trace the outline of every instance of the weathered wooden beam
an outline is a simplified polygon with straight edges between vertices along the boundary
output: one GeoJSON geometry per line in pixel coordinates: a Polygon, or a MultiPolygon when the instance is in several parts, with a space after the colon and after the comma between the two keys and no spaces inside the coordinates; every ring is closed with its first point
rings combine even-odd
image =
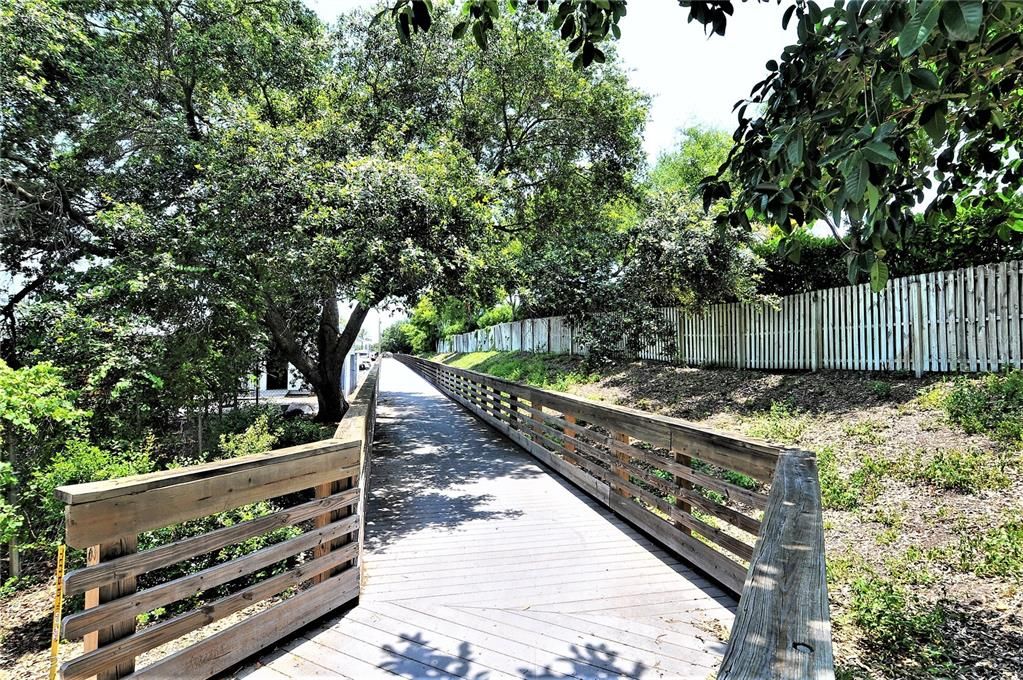
{"type": "Polygon", "coordinates": [[[835,677],[826,578],[822,513],[816,460],[811,452],[789,449],[780,457],[761,531],[743,588],[727,651],[718,673],[718,680],[746,680],[753,678],[788,680],[830,680],[835,677]]]}

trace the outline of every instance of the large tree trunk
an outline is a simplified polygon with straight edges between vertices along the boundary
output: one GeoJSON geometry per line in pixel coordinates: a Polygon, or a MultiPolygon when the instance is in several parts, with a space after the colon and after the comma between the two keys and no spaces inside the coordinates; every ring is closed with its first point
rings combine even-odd
{"type": "Polygon", "coordinates": [[[341,390],[340,380],[345,357],[353,346],[370,307],[358,302],[343,330],[339,328],[340,319],[336,294],[328,294],[323,297],[316,343],[316,358],[310,357],[290,330],[284,318],[272,308],[267,317],[267,323],[282,353],[313,387],[317,395],[318,407],[317,421],[331,423],[340,421],[347,408],[347,403],[341,390]]]}
{"type": "Polygon", "coordinates": [[[347,408],[347,403],[341,389],[341,376],[345,358],[357,339],[363,323],[369,311],[369,307],[358,302],[339,336],[339,317],[336,298],[332,298],[332,304],[325,304],[321,319],[318,340],[318,367],[322,382],[315,384],[318,403],[318,411],[317,420],[321,422],[338,422],[347,408]]]}

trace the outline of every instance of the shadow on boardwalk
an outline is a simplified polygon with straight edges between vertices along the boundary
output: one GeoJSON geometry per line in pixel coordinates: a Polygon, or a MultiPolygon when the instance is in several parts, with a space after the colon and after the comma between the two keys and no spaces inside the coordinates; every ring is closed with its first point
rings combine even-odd
{"type": "MultiPolygon", "coordinates": [[[[403,636],[403,644],[399,646],[384,645],[383,649],[391,658],[380,665],[382,669],[405,678],[464,678],[468,680],[488,680],[497,675],[508,677],[505,673],[494,673],[481,669],[471,661],[477,657],[470,643],[463,641],[458,648],[457,655],[448,654],[430,647],[430,641],[419,631],[403,636]]],[[[571,656],[565,655],[541,667],[522,667],[517,670],[516,675],[524,680],[551,680],[568,678],[593,679],[630,678],[643,679],[648,668],[643,662],[620,659],[621,653],[613,649],[604,640],[571,646],[571,656]]]]}
{"type": "Polygon", "coordinates": [[[521,514],[519,510],[486,508],[494,498],[488,494],[472,493],[461,487],[479,479],[523,479],[545,474],[527,459],[509,451],[508,445],[496,439],[492,430],[466,413],[457,410],[449,399],[436,393],[405,392],[400,394],[388,393],[381,397],[378,406],[378,438],[374,448],[374,467],[371,476],[371,492],[368,504],[366,545],[369,550],[382,549],[404,536],[424,529],[440,527],[454,529],[469,521],[515,517],[521,514]]]}

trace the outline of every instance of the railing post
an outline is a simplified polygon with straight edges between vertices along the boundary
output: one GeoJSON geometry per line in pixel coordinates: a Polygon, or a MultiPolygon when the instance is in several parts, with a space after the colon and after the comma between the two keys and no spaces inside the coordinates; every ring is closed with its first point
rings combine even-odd
{"type": "MultiPolygon", "coordinates": [[[[673,456],[676,463],[690,469],[692,464],[692,458],[685,454],[677,451],[673,451],[673,456]]],[[[681,497],[676,496],[674,505],[685,514],[692,515],[692,505],[681,497]]],[[[682,489],[691,490],[695,487],[692,483],[681,477],[676,475],[673,481],[682,489]]],[[[676,521],[675,526],[682,532],[689,535],[693,533],[691,529],[676,521]]]]}
{"type": "MultiPolygon", "coordinates": [[[[625,466],[629,461],[629,456],[622,452],[615,450],[614,455],[617,462],[612,466],[615,476],[627,483],[630,477],[629,473],[625,466]]],[[[614,440],[626,444],[631,444],[631,440],[629,435],[625,433],[617,431],[610,432],[614,440]]],[[[627,496],[631,495],[625,485],[613,484],[614,491],[620,495],[627,496]]]]}
{"type": "MultiPolygon", "coordinates": [[[[577,431],[567,426],[577,423],[576,416],[566,413],[563,416],[566,426],[563,426],[563,431],[565,435],[573,437],[577,435],[577,431]]],[[[564,455],[565,460],[573,464],[578,464],[575,456],[566,454],[574,454],[577,448],[573,442],[566,440],[563,445],[566,455],[564,455]]]]}
{"type": "MultiPolygon", "coordinates": [[[[83,639],[83,653],[91,652],[135,633],[136,623],[134,616],[128,618],[112,622],[110,626],[86,634],[83,639]]],[[[111,542],[88,547],[86,561],[87,567],[137,552],[137,536],[126,536],[111,542]]],[[[89,609],[136,592],[136,577],[130,576],[116,581],[106,586],[87,591],[85,595],[85,608],[89,609]]],[[[135,661],[131,659],[117,664],[110,670],[97,674],[97,680],[116,680],[131,674],[135,669],[135,661]]]]}
{"type": "Polygon", "coordinates": [[[532,429],[532,437],[533,441],[542,446],[544,433],[542,425],[543,421],[543,402],[538,399],[534,398],[531,404],[532,408],[538,413],[532,413],[531,418],[534,422],[532,429]]]}

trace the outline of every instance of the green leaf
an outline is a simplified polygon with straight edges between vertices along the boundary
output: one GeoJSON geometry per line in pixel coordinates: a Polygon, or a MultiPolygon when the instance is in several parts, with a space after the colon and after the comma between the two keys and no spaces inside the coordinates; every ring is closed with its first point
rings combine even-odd
{"type": "Polygon", "coordinates": [[[955,2],[945,2],[941,12],[941,23],[948,37],[957,41],[971,41],[977,37],[983,18],[983,3],[979,0],[960,0],[955,2]]]}
{"type": "Polygon", "coordinates": [[[864,156],[872,162],[887,165],[892,165],[898,162],[898,158],[895,153],[888,144],[881,142],[872,142],[863,147],[864,156]]]}
{"type": "Polygon", "coordinates": [[[458,40],[462,39],[465,35],[467,31],[468,27],[468,22],[464,21],[457,23],[454,27],[452,34],[453,39],[458,40]]]}
{"type": "Polygon", "coordinates": [[[889,270],[886,264],[881,259],[875,259],[870,269],[870,279],[871,289],[875,292],[880,292],[885,286],[889,277],[889,270]]]}
{"type": "Polygon", "coordinates": [[[876,186],[869,182],[867,184],[866,191],[868,198],[868,204],[870,212],[872,213],[876,211],[880,200],[880,194],[876,186]]]}
{"type": "Polygon", "coordinates": [[[937,76],[932,70],[925,68],[915,68],[909,74],[909,78],[913,85],[919,88],[929,90],[935,90],[939,89],[939,82],[937,76]]]}
{"type": "Polygon", "coordinates": [[[904,27],[898,38],[898,46],[900,55],[905,58],[917,51],[925,42],[937,24],[942,4],[936,0],[924,0],[918,4],[916,10],[904,27]]]}
{"type": "Polygon", "coordinates": [[[487,40],[486,31],[483,25],[483,23],[478,21],[473,26],[473,35],[477,44],[481,50],[487,50],[487,40]]]}
{"type": "Polygon", "coordinates": [[[943,140],[947,128],[946,119],[947,102],[941,101],[926,105],[921,114],[920,122],[934,143],[939,143],[943,140]]]}
{"type": "Polygon", "coordinates": [[[909,75],[901,72],[893,81],[892,86],[892,91],[901,101],[907,101],[912,93],[912,84],[909,75]]]}
{"type": "Polygon", "coordinates": [[[859,154],[855,154],[846,162],[844,174],[846,181],[845,192],[846,196],[850,201],[857,202],[861,199],[865,191],[869,178],[869,163],[859,154]]]}
{"type": "Polygon", "coordinates": [[[786,149],[787,157],[791,165],[796,166],[802,163],[804,154],[804,142],[802,132],[797,131],[789,143],[786,149]]]}

